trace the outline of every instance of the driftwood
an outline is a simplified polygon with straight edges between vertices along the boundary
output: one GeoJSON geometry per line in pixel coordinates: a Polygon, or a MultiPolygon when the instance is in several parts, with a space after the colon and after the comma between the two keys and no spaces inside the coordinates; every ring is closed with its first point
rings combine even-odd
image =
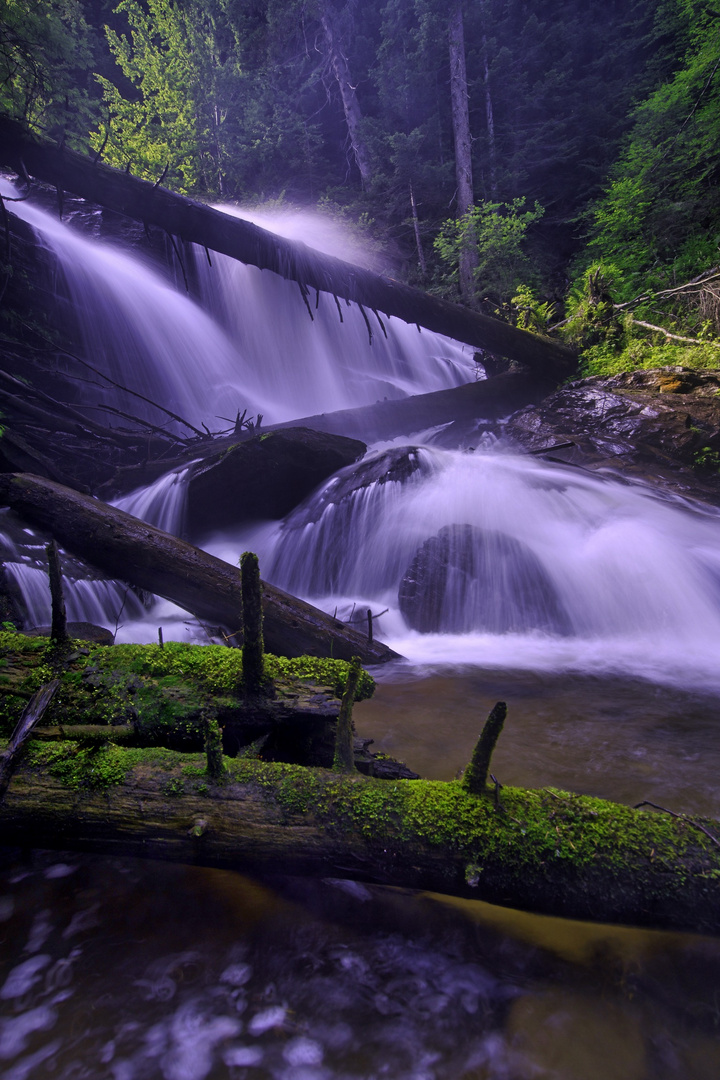
{"type": "MultiPolygon", "coordinates": [[[[222,782],[214,783],[207,773],[205,755],[107,747],[79,753],[77,743],[34,744],[16,770],[0,811],[0,831],[6,844],[96,850],[251,871],[342,877],[451,894],[558,916],[714,933],[720,933],[720,852],[707,836],[679,820],[598,800],[548,790],[530,791],[503,787],[500,806],[489,796],[472,796],[459,782],[385,781],[333,771],[226,758],[222,782]]],[[[711,833],[719,824],[704,822],[711,833]]]]}
{"type": "Polygon", "coordinates": [[[577,361],[574,353],[562,345],[429,295],[403,284],[314,251],[299,242],[290,241],[247,222],[107,166],[50,141],[33,136],[21,124],[6,117],[0,117],[0,140],[2,163],[40,179],[181,238],[298,282],[305,297],[309,287],[356,303],[361,306],[452,337],[474,347],[505,356],[545,373],[568,374],[577,361]]]}
{"type": "Polygon", "coordinates": [[[41,687],[33,696],[23,711],[19,721],[5,750],[0,756],[0,803],[1,803],[21,754],[36,725],[40,722],[60,684],[59,680],[55,679],[41,687]]]}
{"type": "MultiPolygon", "coordinates": [[[[12,507],[23,519],[53,536],[63,547],[114,577],[171,600],[203,620],[224,626],[239,644],[242,615],[240,570],[118,509],[49,480],[28,474],[1,474],[0,479],[0,504],[12,507]]],[[[350,660],[356,654],[364,664],[383,663],[397,655],[380,641],[368,642],[366,637],[318,609],[265,582],[263,600],[265,645],[269,652],[285,656],[315,655],[350,660]]]]}

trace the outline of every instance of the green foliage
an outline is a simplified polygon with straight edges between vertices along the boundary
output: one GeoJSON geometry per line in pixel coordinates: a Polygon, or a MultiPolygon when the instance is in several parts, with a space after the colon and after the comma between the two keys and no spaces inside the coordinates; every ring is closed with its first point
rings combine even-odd
{"type": "Polygon", "coordinates": [[[720,236],[720,197],[717,184],[720,167],[720,37],[717,30],[720,11],[715,0],[678,0],[677,9],[688,47],[677,69],[638,105],[633,114],[633,125],[604,197],[594,205],[589,252],[613,263],[620,271],[618,299],[629,299],[647,288],[660,288],[690,279],[716,261],[720,236]]]}
{"type": "Polygon", "coordinates": [[[0,110],[58,138],[64,135],[87,137],[88,128],[96,119],[99,103],[93,100],[90,76],[99,46],[99,34],[88,25],[81,0],[0,0],[0,110]]]}
{"type": "Polygon", "coordinates": [[[443,262],[450,268],[443,279],[455,290],[458,285],[458,268],[461,252],[472,250],[476,257],[473,273],[477,297],[484,301],[488,300],[497,308],[507,305],[522,282],[532,275],[532,264],[525,251],[526,238],[529,227],[543,216],[545,210],[536,203],[532,209],[525,209],[525,198],[518,198],[507,204],[488,202],[474,206],[468,213],[456,219],[446,220],[434,244],[435,249],[443,262]]]}
{"type": "Polygon", "coordinates": [[[115,11],[125,14],[130,28],[126,36],[106,27],[108,42],[114,58],[135,92],[127,97],[109,78],[98,75],[111,120],[92,135],[94,149],[102,147],[109,163],[122,167],[129,165],[136,174],[156,181],[166,169],[168,186],[177,186],[180,191],[222,191],[227,150],[225,129],[240,73],[232,50],[223,48],[211,4],[208,8],[195,3],[177,4],[170,0],[148,0],[144,7],[136,0],[122,0],[115,11]]]}
{"type": "Polygon", "coordinates": [[[715,473],[720,472],[720,452],[713,450],[710,446],[705,446],[699,451],[695,453],[693,462],[695,467],[701,470],[715,473]]]}
{"type": "Polygon", "coordinates": [[[543,301],[537,298],[529,286],[520,285],[510,303],[516,314],[516,324],[519,328],[528,330],[535,333],[543,334],[547,332],[549,325],[555,314],[557,305],[551,301],[543,301]]]}

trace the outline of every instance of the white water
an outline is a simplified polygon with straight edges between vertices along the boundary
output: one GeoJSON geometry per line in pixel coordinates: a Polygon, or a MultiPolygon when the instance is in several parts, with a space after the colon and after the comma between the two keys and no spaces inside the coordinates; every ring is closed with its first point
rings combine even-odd
{"type": "MultiPolygon", "coordinates": [[[[311,320],[297,285],[215,254],[211,268],[201,248],[195,254],[204,307],[193,301],[137,256],[81,233],[29,202],[9,203],[9,210],[29,224],[57,261],[58,290],[68,296],[80,330],[85,357],[116,381],[175,411],[195,425],[205,423],[214,431],[228,426],[217,417],[234,418],[238,410],[263,414],[266,423],[370,403],[385,397],[395,397],[458,385],[473,377],[472,353],[452,341],[398,322],[385,320],[387,341],[373,313],[368,314],[374,332],[371,345],[364,319],[357,307],[342,305],[342,324],[333,298],[322,296],[311,320]]],[[[162,422],[167,420],[134,397],[112,392],[112,402],[124,410],[162,422]]],[[[3,180],[0,190],[13,195],[17,189],[3,180]]]]}
{"type": "MultiPolygon", "coordinates": [[[[361,489],[336,504],[331,499],[335,478],[279,525],[256,528],[251,535],[217,538],[208,548],[226,558],[249,541],[256,546],[267,579],[342,617],[391,609],[375,623],[375,633],[412,662],[425,668],[450,664],[526,670],[635,674],[658,682],[720,689],[720,512],[658,497],[652,488],[510,454],[470,454],[425,448],[419,452],[424,466],[405,482],[376,483],[361,489]],[[494,633],[477,628],[461,634],[419,633],[409,629],[398,608],[398,586],[419,545],[453,523],[487,529],[525,544],[543,570],[570,625],[561,633],[547,633],[530,623],[522,632],[494,633]]],[[[475,592],[462,580],[463,597],[446,595],[445,603],[467,602],[476,626],[481,627],[488,603],[506,603],[509,578],[500,572],[494,581],[495,597],[475,592]]]]}
{"type": "MultiPolygon", "coordinates": [[[[496,453],[469,454],[425,448],[418,453],[422,467],[404,483],[375,483],[335,504],[331,499],[335,480],[282,523],[255,527],[213,539],[209,548],[232,563],[250,545],[259,552],[265,577],[345,619],[389,609],[375,624],[375,633],[418,665],[463,664],[545,671],[570,670],[629,672],[662,682],[720,687],[720,545],[717,512],[657,498],[650,489],[523,457],[496,453]],[[447,526],[471,526],[523,546],[551,594],[554,617],[547,618],[534,602],[500,633],[486,611],[503,612],[520,569],[512,552],[499,569],[487,565],[479,579],[461,575],[442,601],[456,612],[464,633],[419,633],[408,628],[398,606],[398,588],[419,547],[447,526]]],[[[82,235],[26,202],[11,205],[53,253],[80,323],[88,355],[112,375],[199,422],[246,407],[264,412],[267,422],[450,385],[468,379],[471,359],[452,343],[395,323],[387,343],[372,313],[373,345],[360,311],[342,305],[342,325],[333,299],[323,295],[312,322],[296,285],[216,255],[211,268],[200,251],[196,265],[205,311],[135,256],[82,235]]],[[[185,472],[175,472],[118,501],[118,505],[172,533],[182,531],[185,472]]],[[[181,637],[199,633],[183,626],[185,614],[167,604],[139,620],[128,621],[118,639],[154,639],[158,621],[171,620],[181,637]]],[[[12,572],[30,595],[31,610],[40,612],[40,572],[15,559],[12,572]]],[[[73,617],[107,622],[116,598],[99,600],[106,619],[98,618],[97,595],[73,617]]]]}

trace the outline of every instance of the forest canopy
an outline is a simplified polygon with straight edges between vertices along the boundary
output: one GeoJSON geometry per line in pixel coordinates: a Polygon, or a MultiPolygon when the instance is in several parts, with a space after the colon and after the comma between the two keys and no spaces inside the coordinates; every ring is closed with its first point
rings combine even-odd
{"type": "Polygon", "coordinates": [[[655,362],[718,363],[714,341],[720,330],[720,291],[714,273],[720,240],[720,1],[712,0],[553,0],[534,6],[516,0],[213,0],[0,0],[0,109],[46,135],[174,190],[203,199],[318,206],[367,233],[405,280],[542,333],[561,333],[584,350],[588,370],[655,362]]]}

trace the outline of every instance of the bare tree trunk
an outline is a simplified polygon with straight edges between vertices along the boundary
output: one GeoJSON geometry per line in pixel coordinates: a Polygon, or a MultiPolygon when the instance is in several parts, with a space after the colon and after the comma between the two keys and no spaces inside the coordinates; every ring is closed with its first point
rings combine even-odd
{"type": "Polygon", "coordinates": [[[320,19],[327,45],[330,62],[340,93],[352,151],[360,173],[363,188],[367,189],[372,179],[372,170],[369,152],[361,131],[362,115],[355,88],[352,82],[348,62],[344,52],[342,36],[338,27],[337,14],[333,9],[331,0],[326,0],[322,5],[320,19]]]}
{"type": "Polygon", "coordinates": [[[488,145],[489,189],[490,198],[494,200],[496,189],[496,148],[493,107],[489,77],[489,66],[487,36],[483,30],[482,40],[483,44],[483,79],[485,96],[486,118],[488,145]]]}
{"type": "MultiPolygon", "coordinates": [[[[457,191],[457,216],[462,217],[471,209],[474,200],[472,164],[472,143],[470,129],[468,91],[465,52],[462,0],[452,0],[448,23],[451,105],[455,151],[455,164],[457,191]]],[[[466,302],[471,302],[475,292],[473,272],[476,262],[472,236],[466,236],[466,243],[461,251],[459,268],[461,293],[466,302]]]]}

